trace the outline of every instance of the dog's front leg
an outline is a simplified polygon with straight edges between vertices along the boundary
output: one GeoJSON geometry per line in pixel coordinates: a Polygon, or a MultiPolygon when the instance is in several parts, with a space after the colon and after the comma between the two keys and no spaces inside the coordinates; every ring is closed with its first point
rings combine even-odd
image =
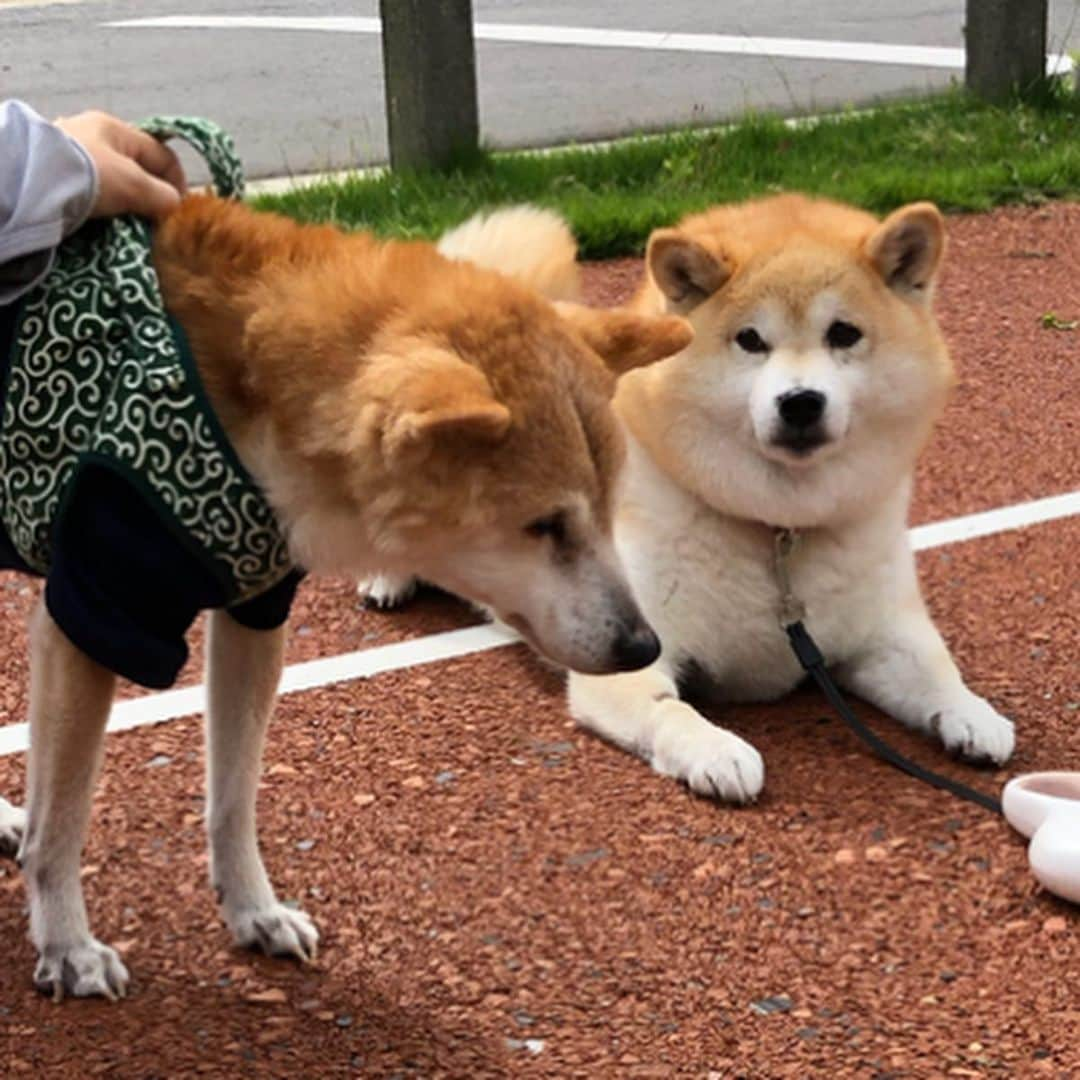
{"type": "Polygon", "coordinates": [[[568,696],[571,714],[579,723],[649,762],[656,771],[682,781],[698,794],[736,802],[750,802],[760,793],[764,782],[764,764],[758,751],[738,735],[712,723],[679,697],[675,681],[662,661],[636,672],[606,676],[569,675],[568,696]]]}
{"type": "Polygon", "coordinates": [[[268,878],[258,848],[256,822],[256,798],[265,733],[274,704],[283,661],[285,630],[259,631],[243,627],[225,611],[213,611],[210,616],[208,649],[207,776],[211,880],[227,923],[239,945],[260,948],[269,955],[292,955],[304,960],[313,959],[319,936],[308,915],[279,903],[268,878]]]}
{"type": "Polygon", "coordinates": [[[40,955],[34,977],[35,987],[59,1001],[66,992],[76,996],[100,995],[113,999],[124,995],[129,976],[115,951],[91,937],[80,881],[80,857],[91,809],[93,788],[101,760],[104,730],[115,686],[115,676],[87,657],[66,638],[41,604],[32,618],[30,637],[31,659],[30,702],[31,747],[28,765],[27,823],[19,855],[30,900],[31,937],[40,955]]]}
{"type": "Polygon", "coordinates": [[[1011,756],[1015,740],[1013,724],[966,686],[945,644],[918,595],[912,596],[882,624],[864,647],[854,657],[838,667],[836,673],[842,685],[910,727],[936,734],[947,749],[972,759],[1003,763],[1011,756]]]}

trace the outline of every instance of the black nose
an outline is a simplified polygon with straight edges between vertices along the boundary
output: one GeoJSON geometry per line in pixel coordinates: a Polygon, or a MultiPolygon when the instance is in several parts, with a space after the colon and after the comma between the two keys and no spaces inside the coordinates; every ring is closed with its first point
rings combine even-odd
{"type": "Polygon", "coordinates": [[[826,396],[818,391],[805,389],[789,391],[777,399],[778,410],[783,421],[791,428],[801,430],[809,428],[820,422],[825,410],[826,396]]]}
{"type": "Polygon", "coordinates": [[[654,662],[660,656],[661,646],[658,637],[647,624],[641,623],[632,629],[625,630],[618,636],[613,647],[613,659],[618,671],[631,671],[643,668],[654,662]]]}

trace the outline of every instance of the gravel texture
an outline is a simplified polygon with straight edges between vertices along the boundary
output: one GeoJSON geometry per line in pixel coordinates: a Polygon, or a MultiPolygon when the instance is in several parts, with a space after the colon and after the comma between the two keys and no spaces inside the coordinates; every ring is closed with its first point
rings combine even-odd
{"type": "MultiPolygon", "coordinates": [[[[0,862],[0,1071],[5,1075],[152,1077],[215,1076],[904,1077],[1070,1077],[1080,1072],[1080,920],[1076,911],[1040,892],[1027,868],[1024,845],[1002,822],[872,761],[810,689],[773,706],[730,711],[723,720],[762,749],[769,770],[765,797],[752,809],[730,809],[695,797],[567,722],[559,678],[518,647],[284,698],[275,724],[261,794],[261,841],[281,896],[302,902],[324,933],[319,961],[307,969],[231,949],[205,882],[199,721],[183,720],[110,738],[83,870],[91,919],[100,936],[121,949],[135,979],[126,1003],[68,1002],[59,1008],[33,994],[22,883],[12,862],[0,862]]],[[[1043,315],[1080,319],[1080,205],[1059,205],[950,219],[951,251],[938,307],[961,372],[957,394],[921,468],[913,521],[928,521],[1080,488],[1080,331],[1044,328],[1043,315]]],[[[1079,767],[1080,518],[923,553],[919,564],[929,602],[971,685],[1018,721],[1019,749],[1006,771],[971,771],[862,706],[859,712],[920,761],[992,790],[1018,771],[1079,767]]],[[[433,594],[398,615],[361,611],[350,582],[306,583],[294,616],[290,661],[356,649],[476,621],[467,607],[433,594]]],[[[23,719],[26,669],[22,623],[36,586],[0,574],[0,724],[23,719]]],[[[637,262],[589,267],[589,294],[597,301],[620,298],[637,280],[637,262]]],[[[23,758],[0,758],[0,793],[21,797],[23,758]]]]}

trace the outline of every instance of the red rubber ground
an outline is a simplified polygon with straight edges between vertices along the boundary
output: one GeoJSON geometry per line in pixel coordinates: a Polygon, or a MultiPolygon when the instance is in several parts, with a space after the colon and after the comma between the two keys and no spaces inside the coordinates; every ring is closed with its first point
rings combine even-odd
{"type": "MultiPolygon", "coordinates": [[[[775,706],[728,712],[723,720],[762,749],[769,770],[765,798],[739,811],[701,800],[567,723],[560,682],[521,646],[284,698],[275,724],[261,796],[261,840],[279,892],[302,902],[324,931],[320,960],[306,969],[232,950],[205,882],[199,721],[184,720],[111,737],[84,866],[88,904],[97,934],[121,948],[135,976],[130,999],[119,1006],[88,1000],[55,1007],[33,993],[22,884],[12,862],[0,862],[0,1074],[63,1076],[368,1076],[803,1077],[1072,1076],[1080,1071],[1080,912],[1038,892],[1021,842],[1000,821],[870,760],[810,690],[775,706]]],[[[1044,328],[1042,315],[1080,319],[1080,205],[1059,205],[950,220],[951,249],[938,307],[962,377],[946,419],[921,468],[913,521],[921,523],[1080,488],[1080,331],[1044,328]]],[[[925,763],[992,790],[1017,771],[1080,767],[1080,518],[923,553],[919,564],[929,602],[971,685],[1017,721],[1020,747],[1006,771],[975,771],[947,761],[934,745],[861,708],[878,729],[925,763]]],[[[343,652],[476,621],[466,607],[429,596],[406,612],[387,616],[358,610],[350,582],[306,583],[295,616],[290,661],[343,652]]],[[[0,575],[0,724],[22,721],[25,705],[23,620],[36,589],[28,581],[0,575]]],[[[596,301],[624,295],[638,264],[590,267],[589,290],[596,301]]],[[[22,798],[22,755],[0,759],[0,793],[22,798]]]]}

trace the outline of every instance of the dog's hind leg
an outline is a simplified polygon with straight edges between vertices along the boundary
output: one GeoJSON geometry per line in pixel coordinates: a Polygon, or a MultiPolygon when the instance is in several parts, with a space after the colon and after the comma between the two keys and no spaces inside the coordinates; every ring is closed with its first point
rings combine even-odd
{"type": "Polygon", "coordinates": [[[37,988],[59,1001],[66,992],[76,996],[100,995],[113,999],[124,995],[129,975],[115,951],[94,939],[90,933],[80,880],[80,857],[91,810],[93,788],[101,760],[104,732],[115,685],[115,676],[82,653],[65,637],[41,604],[31,623],[31,652],[30,709],[31,746],[28,767],[27,823],[19,855],[29,896],[32,939],[40,954],[33,979],[37,988]]]}
{"type": "Polygon", "coordinates": [[[285,629],[265,631],[245,628],[224,611],[211,612],[208,648],[207,777],[211,880],[227,923],[238,945],[259,948],[269,955],[292,955],[304,960],[313,959],[319,936],[310,918],[302,911],[289,908],[277,901],[258,850],[256,822],[256,798],[265,733],[273,708],[283,661],[285,629]]]}
{"type": "Polygon", "coordinates": [[[661,662],[641,671],[608,676],[588,676],[570,673],[568,688],[570,711],[579,723],[649,762],[656,771],[683,781],[696,793],[736,802],[749,802],[759,794],[764,782],[764,766],[758,750],[735,734],[710,722],[689,704],[679,699],[676,682],[661,662]]]}
{"type": "Polygon", "coordinates": [[[0,855],[15,856],[20,846],[25,829],[26,821],[26,812],[21,808],[15,806],[0,796],[0,855]]]}

